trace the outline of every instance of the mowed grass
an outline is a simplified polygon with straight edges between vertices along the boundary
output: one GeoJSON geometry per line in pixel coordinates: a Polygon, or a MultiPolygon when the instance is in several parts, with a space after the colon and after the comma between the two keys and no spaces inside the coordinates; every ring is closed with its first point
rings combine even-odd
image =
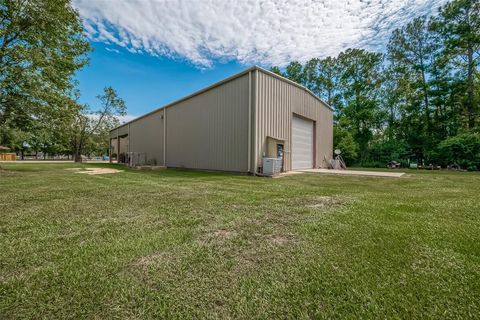
{"type": "MultiPolygon", "coordinates": [[[[224,174],[175,170],[157,171],[132,171],[112,165],[125,171],[117,174],[89,176],[64,170],[79,165],[67,164],[0,164],[0,319],[36,318],[142,319],[153,318],[199,319],[372,318],[461,318],[480,318],[480,175],[476,173],[409,171],[402,179],[305,174],[273,179],[224,174]]],[[[82,167],[108,166],[88,164],[82,167]]]]}

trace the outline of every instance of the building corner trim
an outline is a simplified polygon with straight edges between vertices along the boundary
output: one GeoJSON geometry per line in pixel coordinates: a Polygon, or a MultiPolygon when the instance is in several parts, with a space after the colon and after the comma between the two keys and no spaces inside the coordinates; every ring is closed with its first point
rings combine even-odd
{"type": "Polygon", "coordinates": [[[166,167],[166,136],[167,118],[167,110],[168,109],[164,108],[163,113],[163,131],[164,129],[163,136],[163,166],[166,167]]]}
{"type": "Polygon", "coordinates": [[[253,97],[254,95],[253,104],[253,113],[254,117],[253,130],[253,150],[254,148],[253,157],[253,174],[256,175],[257,173],[257,156],[258,158],[257,151],[257,130],[258,122],[257,120],[258,104],[257,100],[258,96],[258,69],[254,69],[254,88],[253,97]]]}
{"type": "Polygon", "coordinates": [[[251,120],[252,115],[251,108],[252,104],[251,101],[252,97],[251,90],[252,92],[251,72],[249,72],[248,75],[248,128],[247,157],[247,172],[251,174],[251,128],[252,128],[251,124],[252,118],[251,120]]]}

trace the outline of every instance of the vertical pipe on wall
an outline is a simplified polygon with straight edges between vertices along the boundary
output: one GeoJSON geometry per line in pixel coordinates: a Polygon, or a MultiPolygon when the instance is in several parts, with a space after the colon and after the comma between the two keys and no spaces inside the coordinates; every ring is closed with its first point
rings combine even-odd
{"type": "Polygon", "coordinates": [[[249,72],[248,77],[248,140],[247,161],[247,170],[250,174],[251,170],[251,72],[249,72]]]}
{"type": "Polygon", "coordinates": [[[119,130],[117,127],[117,155],[116,157],[117,161],[117,165],[119,162],[120,146],[119,131],[119,130]]]}
{"type": "Polygon", "coordinates": [[[258,70],[255,70],[254,77],[255,88],[254,95],[254,106],[253,104],[254,113],[253,111],[254,117],[254,160],[253,175],[257,174],[257,149],[258,143],[257,139],[258,121],[257,116],[258,118],[258,104],[257,100],[259,95],[258,92],[258,70]]]}
{"type": "Polygon", "coordinates": [[[163,138],[163,166],[167,167],[166,166],[166,136],[167,116],[167,108],[164,108],[163,115],[163,125],[164,129],[163,138]]]}
{"type": "Polygon", "coordinates": [[[127,165],[130,166],[131,164],[130,155],[131,157],[130,152],[130,123],[128,123],[127,142],[128,142],[127,149],[127,155],[126,159],[128,159],[127,165]]]}

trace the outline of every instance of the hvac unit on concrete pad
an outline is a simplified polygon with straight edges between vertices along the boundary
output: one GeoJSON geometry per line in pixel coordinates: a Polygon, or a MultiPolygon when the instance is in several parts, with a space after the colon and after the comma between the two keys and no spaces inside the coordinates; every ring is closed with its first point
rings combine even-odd
{"type": "Polygon", "coordinates": [[[266,175],[273,175],[278,174],[281,172],[282,164],[282,159],[280,158],[263,158],[263,174],[266,175]]]}

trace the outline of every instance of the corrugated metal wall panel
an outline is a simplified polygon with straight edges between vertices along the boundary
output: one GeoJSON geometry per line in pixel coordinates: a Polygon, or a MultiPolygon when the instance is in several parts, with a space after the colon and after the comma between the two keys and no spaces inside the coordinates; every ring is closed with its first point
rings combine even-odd
{"type": "Polygon", "coordinates": [[[248,73],[240,77],[167,108],[166,165],[170,167],[181,167],[199,169],[247,172],[248,134],[248,73]]]}
{"type": "Polygon", "coordinates": [[[130,133],[129,137],[130,145],[129,151],[132,152],[146,153],[147,160],[158,165],[164,165],[163,161],[164,123],[164,119],[161,118],[164,113],[163,109],[130,123],[130,133]]]}
{"type": "Polygon", "coordinates": [[[255,101],[257,118],[254,118],[255,142],[256,166],[261,166],[262,158],[267,149],[267,135],[285,141],[285,153],[284,164],[287,171],[291,169],[292,116],[294,113],[301,116],[315,121],[315,150],[316,156],[315,167],[325,167],[324,157],[328,160],[332,158],[333,138],[333,111],[317,99],[303,89],[280,79],[274,77],[260,70],[255,70],[257,82],[256,87],[257,96],[255,101]]]}
{"type": "Polygon", "coordinates": [[[267,135],[285,141],[285,170],[291,170],[292,117],[293,113],[315,121],[316,143],[316,166],[325,166],[324,157],[330,159],[332,155],[333,112],[321,102],[302,88],[271,75],[267,71],[251,68],[251,93],[249,101],[249,73],[244,73],[187,97],[113,130],[110,134],[111,138],[130,132],[130,151],[139,152],[146,152],[149,160],[155,160],[157,164],[164,165],[163,159],[165,154],[167,166],[215,170],[248,172],[248,136],[251,140],[250,157],[251,170],[260,165],[266,148],[267,135]],[[249,129],[249,102],[252,120],[250,133],[249,129]]]}
{"type": "Polygon", "coordinates": [[[117,135],[120,136],[128,134],[128,124],[124,124],[126,125],[119,126],[119,127],[115,129],[110,132],[110,138],[112,138],[112,139],[117,137],[117,135]]]}

